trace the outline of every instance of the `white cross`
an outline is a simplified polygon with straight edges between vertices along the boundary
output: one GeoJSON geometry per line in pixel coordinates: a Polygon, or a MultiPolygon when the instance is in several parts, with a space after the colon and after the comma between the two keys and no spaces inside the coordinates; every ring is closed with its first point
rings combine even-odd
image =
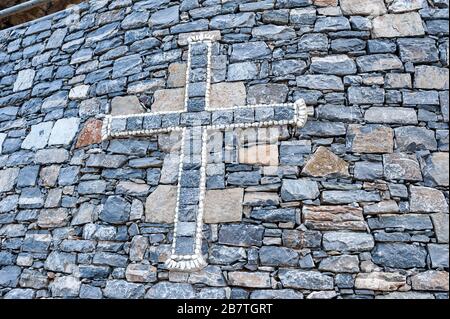
{"type": "Polygon", "coordinates": [[[177,198],[173,239],[171,255],[166,264],[169,269],[192,271],[199,270],[207,264],[202,253],[202,237],[206,176],[207,152],[206,148],[208,131],[238,128],[267,127],[278,125],[293,125],[301,128],[307,121],[307,109],[303,100],[298,100],[294,103],[236,106],[214,110],[210,108],[211,68],[212,46],[214,38],[207,34],[199,34],[188,38],[189,49],[186,81],[185,106],[183,111],[156,112],[117,116],[107,115],[103,123],[102,134],[103,139],[129,137],[146,136],[177,131],[182,131],[182,142],[178,178],[177,198]]]}

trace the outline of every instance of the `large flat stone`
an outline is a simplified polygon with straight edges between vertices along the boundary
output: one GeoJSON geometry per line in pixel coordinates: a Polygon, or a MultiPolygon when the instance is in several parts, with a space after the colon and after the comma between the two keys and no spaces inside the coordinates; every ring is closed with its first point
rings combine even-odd
{"type": "Polygon", "coordinates": [[[415,76],[414,87],[420,89],[426,89],[449,90],[449,68],[441,68],[434,66],[417,66],[415,69],[415,76]]]}
{"type": "Polygon", "coordinates": [[[448,205],[444,195],[440,190],[435,189],[426,187],[416,186],[410,186],[410,212],[427,213],[448,213],[448,205]]]}
{"type": "Polygon", "coordinates": [[[417,274],[411,277],[412,287],[414,290],[429,291],[449,291],[449,273],[445,271],[440,271],[428,270],[428,271],[417,274]]]}
{"type": "Polygon", "coordinates": [[[347,145],[353,152],[362,153],[392,153],[394,145],[394,132],[389,126],[375,125],[362,125],[357,124],[348,126],[347,145]]]}
{"type": "Polygon", "coordinates": [[[417,159],[416,155],[410,154],[400,153],[384,154],[383,156],[384,172],[385,179],[390,180],[422,181],[422,175],[420,165],[417,159]]]}
{"type": "Polygon", "coordinates": [[[145,209],[145,216],[146,222],[157,223],[174,223],[176,204],[177,190],[177,186],[165,185],[159,185],[147,198],[145,209]]]}
{"type": "Polygon", "coordinates": [[[229,108],[229,107],[246,105],[246,90],[245,86],[243,82],[224,82],[211,85],[210,102],[210,108],[213,109],[229,108]]]}
{"type": "Polygon", "coordinates": [[[219,223],[240,222],[242,219],[242,206],[244,190],[243,188],[231,188],[233,189],[217,190],[207,190],[205,198],[205,203],[204,222],[215,224],[219,223]]]}
{"type": "Polygon", "coordinates": [[[431,216],[434,228],[438,243],[449,243],[449,214],[447,213],[440,213],[436,214],[432,214],[431,216]]]}
{"type": "Polygon", "coordinates": [[[278,275],[281,282],[284,288],[304,289],[313,290],[329,290],[333,289],[333,277],[323,274],[317,271],[307,271],[292,269],[280,269],[278,275]]]}
{"type": "Polygon", "coordinates": [[[374,16],[384,15],[387,11],[385,4],[383,0],[340,0],[340,6],[342,11],[344,15],[353,15],[374,16]]]}
{"type": "Polygon", "coordinates": [[[50,145],[60,145],[67,146],[71,144],[76,135],[78,131],[80,120],[79,118],[64,118],[57,121],[53,127],[48,143],[50,145]]]}
{"type": "Polygon", "coordinates": [[[138,98],[135,96],[117,96],[119,97],[114,97],[111,102],[111,115],[115,116],[118,115],[136,114],[143,113],[143,109],[138,98]]]}
{"type": "Polygon", "coordinates": [[[236,271],[234,272],[228,272],[228,281],[231,286],[236,286],[250,288],[271,288],[271,282],[270,273],[266,272],[250,272],[236,271]]]}
{"type": "Polygon", "coordinates": [[[356,252],[369,251],[375,246],[374,240],[371,234],[364,233],[350,232],[326,232],[323,237],[323,246],[325,250],[330,251],[349,251],[356,252]]]}
{"type": "Polygon", "coordinates": [[[44,122],[31,126],[31,130],[25,139],[22,144],[22,148],[25,149],[35,150],[45,148],[51,133],[53,125],[53,122],[44,122]]]}
{"type": "Polygon", "coordinates": [[[417,12],[410,12],[412,13],[396,14],[388,14],[381,16],[376,17],[373,21],[372,37],[377,38],[391,38],[413,36],[420,36],[425,34],[425,31],[423,27],[422,20],[420,16],[417,12]]]}
{"type": "Polygon", "coordinates": [[[1,170],[0,171],[0,193],[5,192],[11,191],[14,187],[17,178],[19,174],[19,168],[5,168],[1,170]]]}
{"type": "Polygon", "coordinates": [[[185,88],[176,88],[174,89],[169,89],[159,90],[155,92],[154,97],[154,102],[151,107],[152,112],[156,112],[179,111],[183,111],[185,104],[185,88]]]}
{"type": "Polygon", "coordinates": [[[355,285],[356,289],[363,289],[379,291],[396,291],[406,286],[406,276],[402,275],[398,273],[378,272],[373,272],[371,273],[361,273],[356,276],[355,285]]]}

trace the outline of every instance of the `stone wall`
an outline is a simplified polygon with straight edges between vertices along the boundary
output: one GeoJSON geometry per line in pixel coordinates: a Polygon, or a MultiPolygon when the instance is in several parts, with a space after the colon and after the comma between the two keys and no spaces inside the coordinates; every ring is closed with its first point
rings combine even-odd
{"type": "Polygon", "coordinates": [[[94,0],[36,22],[0,32],[0,298],[423,298],[448,298],[448,220],[449,154],[448,66],[449,58],[448,25],[448,0],[267,0],[261,1],[199,0],[94,0]],[[187,55],[187,33],[214,31],[211,103],[219,107],[227,105],[292,102],[303,97],[311,114],[305,127],[296,131],[286,127],[256,131],[240,129],[218,133],[219,151],[209,156],[216,159],[207,166],[207,191],[203,249],[210,263],[203,271],[191,273],[167,271],[164,263],[170,252],[173,230],[171,212],[175,204],[179,145],[177,134],[140,138],[101,140],[102,120],[106,114],[122,114],[177,109],[183,102],[187,55]]]}

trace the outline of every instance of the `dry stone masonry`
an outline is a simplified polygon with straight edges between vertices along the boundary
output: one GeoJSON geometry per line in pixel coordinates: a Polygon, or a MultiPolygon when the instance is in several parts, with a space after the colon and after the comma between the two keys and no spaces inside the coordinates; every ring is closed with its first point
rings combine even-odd
{"type": "MultiPolygon", "coordinates": [[[[449,48],[448,33],[449,9],[448,0],[205,0],[91,0],[59,13],[0,32],[0,298],[252,298],[448,299],[449,279],[449,129],[449,48]],[[208,134],[206,143],[205,188],[200,251],[208,265],[197,272],[175,271],[168,266],[175,237],[193,232],[191,222],[174,227],[178,193],[179,170],[184,148],[181,130],[169,133],[167,128],[189,126],[194,122],[221,128],[208,134]],[[283,122],[263,128],[251,127],[254,122],[287,121],[297,100],[305,100],[309,117],[304,127],[295,129],[283,122]],[[210,69],[201,45],[189,53],[191,39],[206,39],[210,42],[210,69]],[[246,105],[272,105],[264,108],[226,109],[246,105]],[[195,119],[180,115],[186,109],[196,113],[195,119]],[[248,125],[224,128],[237,121],[248,125]],[[207,119],[201,110],[209,108],[207,119]]],[[[185,221],[197,221],[193,194],[186,197],[185,221]]],[[[179,186],[198,184],[197,176],[187,174],[179,186]]]]}

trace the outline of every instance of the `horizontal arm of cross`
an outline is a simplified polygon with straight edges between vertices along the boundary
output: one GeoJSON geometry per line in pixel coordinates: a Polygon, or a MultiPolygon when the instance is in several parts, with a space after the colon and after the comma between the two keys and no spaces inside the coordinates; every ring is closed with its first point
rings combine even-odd
{"type": "Polygon", "coordinates": [[[307,109],[304,101],[301,99],[293,103],[289,103],[265,105],[253,105],[241,106],[201,111],[203,112],[183,112],[177,111],[135,114],[120,116],[107,116],[104,121],[103,125],[102,134],[103,139],[118,137],[127,137],[148,136],[175,131],[180,131],[184,128],[201,126],[213,130],[218,130],[238,128],[261,127],[265,127],[281,125],[293,125],[301,128],[306,123],[307,117],[307,109]]]}

